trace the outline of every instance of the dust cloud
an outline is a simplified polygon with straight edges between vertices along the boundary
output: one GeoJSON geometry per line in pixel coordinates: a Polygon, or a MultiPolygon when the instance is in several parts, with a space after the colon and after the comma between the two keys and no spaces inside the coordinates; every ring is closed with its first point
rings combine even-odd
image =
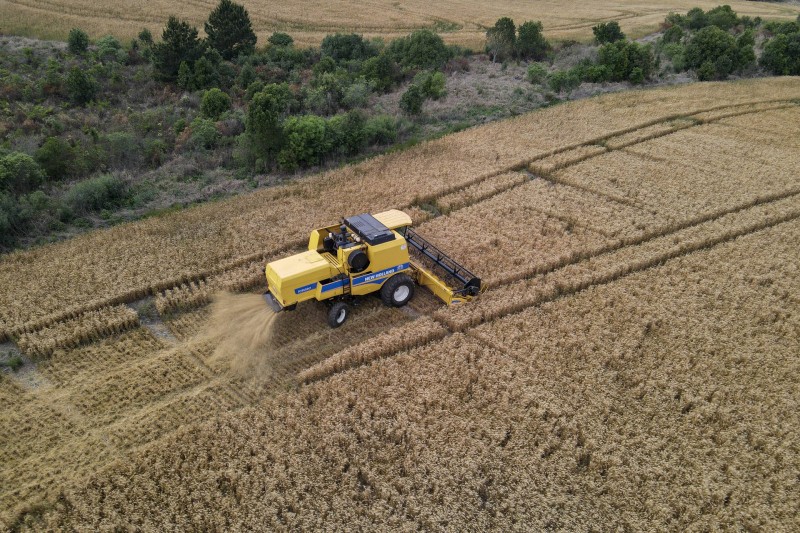
{"type": "Polygon", "coordinates": [[[254,373],[264,373],[269,371],[268,354],[270,341],[273,334],[273,328],[277,315],[269,308],[260,294],[236,294],[222,292],[215,295],[211,308],[211,314],[205,331],[201,335],[219,340],[211,360],[225,360],[230,362],[230,369],[242,375],[250,375],[254,373]]]}

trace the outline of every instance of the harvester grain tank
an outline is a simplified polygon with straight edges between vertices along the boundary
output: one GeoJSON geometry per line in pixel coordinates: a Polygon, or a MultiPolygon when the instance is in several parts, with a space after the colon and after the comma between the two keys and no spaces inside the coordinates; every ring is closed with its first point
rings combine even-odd
{"type": "Polygon", "coordinates": [[[329,304],[328,322],[331,327],[338,327],[345,322],[357,297],[378,292],[385,305],[399,307],[405,305],[413,298],[416,285],[424,286],[448,305],[469,302],[485,289],[484,285],[479,278],[412,230],[410,217],[400,210],[390,210],[376,214],[363,214],[344,218],[340,224],[318,229],[311,232],[307,251],[268,263],[265,269],[268,290],[264,295],[269,306],[276,312],[294,309],[298,303],[312,299],[329,304]]]}

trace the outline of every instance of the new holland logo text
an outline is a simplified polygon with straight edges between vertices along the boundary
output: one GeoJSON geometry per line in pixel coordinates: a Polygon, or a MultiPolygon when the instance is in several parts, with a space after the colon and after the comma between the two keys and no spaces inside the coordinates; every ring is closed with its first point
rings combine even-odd
{"type": "Polygon", "coordinates": [[[408,262],[388,269],[383,270],[373,274],[370,274],[356,278],[352,281],[354,285],[377,283],[383,283],[383,278],[396,272],[408,268],[408,262]]]}

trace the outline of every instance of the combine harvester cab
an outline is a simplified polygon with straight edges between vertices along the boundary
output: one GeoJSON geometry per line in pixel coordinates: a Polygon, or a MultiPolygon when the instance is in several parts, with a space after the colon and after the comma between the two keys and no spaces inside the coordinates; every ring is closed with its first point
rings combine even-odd
{"type": "Polygon", "coordinates": [[[410,228],[411,218],[400,210],[391,210],[373,215],[363,214],[343,219],[341,224],[318,229],[311,232],[307,251],[268,263],[265,270],[268,289],[264,296],[269,306],[276,312],[294,309],[298,303],[308,300],[324,301],[329,305],[328,322],[331,327],[339,327],[348,318],[352,301],[356,297],[378,292],[385,305],[399,307],[408,303],[414,295],[416,284],[425,287],[449,305],[470,301],[485,289],[480,279],[419,235],[410,228]]]}

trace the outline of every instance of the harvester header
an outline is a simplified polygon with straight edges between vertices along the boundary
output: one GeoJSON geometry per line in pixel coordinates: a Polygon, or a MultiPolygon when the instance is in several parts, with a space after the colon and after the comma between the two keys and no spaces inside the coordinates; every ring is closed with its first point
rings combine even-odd
{"type": "Polygon", "coordinates": [[[312,230],[309,240],[308,250],[267,264],[265,270],[268,289],[264,296],[270,307],[277,312],[293,309],[300,302],[312,299],[328,303],[330,307],[328,321],[332,327],[339,327],[350,314],[350,305],[356,297],[378,292],[386,305],[398,307],[406,304],[413,297],[416,285],[424,286],[449,305],[470,301],[485,289],[481,280],[464,267],[410,229],[412,221],[406,213],[398,210],[391,210],[376,214],[361,214],[342,219],[340,224],[312,230]]]}

